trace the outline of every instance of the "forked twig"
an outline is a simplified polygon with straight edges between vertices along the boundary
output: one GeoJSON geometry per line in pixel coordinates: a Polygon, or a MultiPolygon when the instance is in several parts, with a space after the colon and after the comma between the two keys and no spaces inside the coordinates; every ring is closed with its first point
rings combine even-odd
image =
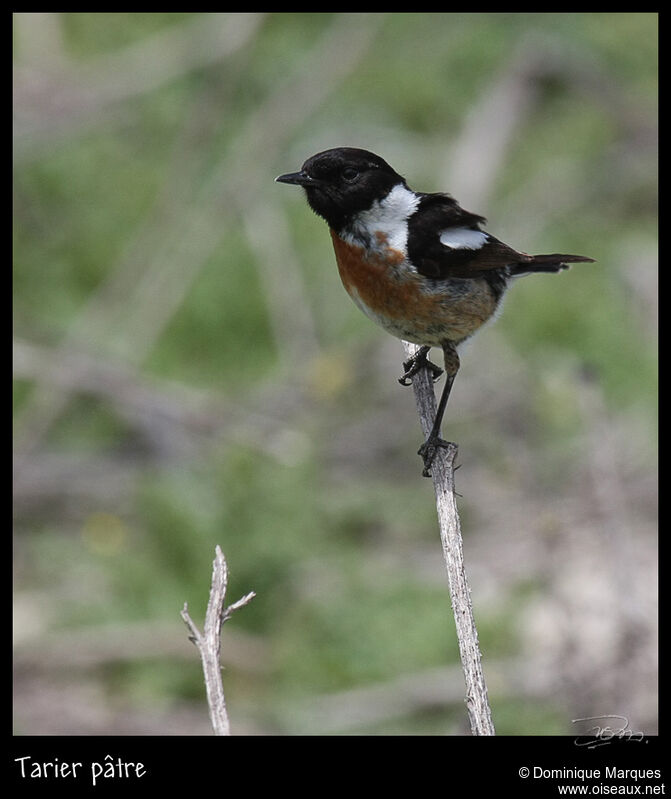
{"type": "Polygon", "coordinates": [[[184,606],[181,615],[190,633],[189,639],[197,646],[201,656],[210,716],[215,735],[230,735],[230,725],[226,708],[221,672],[220,656],[221,642],[221,628],[236,610],[248,604],[256,594],[251,592],[229,606],[225,606],[225,596],[227,588],[228,570],[226,560],[219,546],[216,546],[210,595],[202,635],[189,615],[187,602],[184,606]]]}

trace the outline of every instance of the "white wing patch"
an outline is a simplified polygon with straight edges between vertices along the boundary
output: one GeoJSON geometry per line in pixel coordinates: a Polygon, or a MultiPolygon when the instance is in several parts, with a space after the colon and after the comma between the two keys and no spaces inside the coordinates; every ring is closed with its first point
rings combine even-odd
{"type": "Polygon", "coordinates": [[[450,228],[440,233],[440,242],[445,246],[451,249],[459,249],[476,250],[481,248],[488,240],[488,234],[481,231],[474,230],[467,228],[450,228]]]}

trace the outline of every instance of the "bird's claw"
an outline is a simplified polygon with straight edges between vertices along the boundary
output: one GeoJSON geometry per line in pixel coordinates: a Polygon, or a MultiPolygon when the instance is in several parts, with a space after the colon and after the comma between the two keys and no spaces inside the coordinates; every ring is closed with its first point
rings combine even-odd
{"type": "Polygon", "coordinates": [[[438,449],[445,448],[455,445],[437,436],[435,437],[429,437],[419,449],[417,454],[422,457],[424,464],[422,475],[428,478],[432,476],[430,470],[438,449]]]}
{"type": "Polygon", "coordinates": [[[418,373],[423,368],[427,368],[432,374],[432,378],[435,383],[442,374],[444,370],[429,360],[427,356],[428,349],[426,350],[420,349],[414,356],[403,362],[404,374],[397,380],[402,386],[409,386],[412,382],[412,377],[418,373]]]}

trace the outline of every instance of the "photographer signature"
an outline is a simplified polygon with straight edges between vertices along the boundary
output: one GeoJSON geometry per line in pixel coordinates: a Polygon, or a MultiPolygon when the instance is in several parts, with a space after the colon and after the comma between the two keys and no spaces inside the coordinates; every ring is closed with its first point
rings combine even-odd
{"type": "Polygon", "coordinates": [[[599,722],[589,727],[584,736],[577,737],[574,742],[576,746],[586,746],[589,750],[609,744],[614,738],[631,740],[639,742],[644,739],[644,732],[634,731],[629,728],[629,721],[625,716],[614,714],[605,714],[605,715],[572,719],[573,724],[584,722],[599,722]]]}

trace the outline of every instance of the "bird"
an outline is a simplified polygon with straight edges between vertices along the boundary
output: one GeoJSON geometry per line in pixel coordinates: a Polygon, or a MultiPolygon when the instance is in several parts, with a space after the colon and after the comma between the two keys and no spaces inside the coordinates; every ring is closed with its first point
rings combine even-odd
{"type": "Polygon", "coordinates": [[[419,345],[416,355],[403,363],[404,373],[398,381],[407,386],[422,367],[430,370],[435,381],[444,371],[426,357],[433,346],[442,348],[446,379],[431,431],[417,453],[423,458],[423,476],[431,476],[431,467],[438,449],[448,444],[440,435],[444,413],[460,363],[457,348],[496,314],[509,283],[521,276],[536,273],[556,273],[568,268],[569,263],[595,261],[587,256],[564,254],[531,255],[517,251],[482,229],[487,219],[462,208],[450,194],[417,192],[379,155],[356,147],[336,147],[317,153],[306,160],[299,171],[279,175],[275,181],[303,187],[310,208],[328,224],[342,284],[353,301],[365,315],[395,337],[419,345]]]}

